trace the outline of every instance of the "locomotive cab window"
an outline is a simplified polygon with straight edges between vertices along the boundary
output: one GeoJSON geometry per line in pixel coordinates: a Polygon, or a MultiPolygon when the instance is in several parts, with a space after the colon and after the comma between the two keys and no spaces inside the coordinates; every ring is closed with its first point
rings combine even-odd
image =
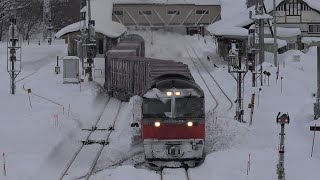
{"type": "Polygon", "coordinates": [[[161,100],[157,99],[143,98],[143,116],[146,117],[166,117],[169,112],[170,114],[171,110],[171,99],[169,98],[165,98],[167,99],[162,98],[161,100]]]}
{"type": "Polygon", "coordinates": [[[188,97],[178,98],[177,97],[175,106],[176,112],[176,117],[203,117],[204,115],[204,100],[203,96],[202,98],[191,96],[188,97]]]}
{"type": "MultiPolygon", "coordinates": [[[[193,96],[189,96],[185,97],[180,97],[175,98],[175,112],[174,117],[180,118],[185,117],[204,117],[204,99],[202,96],[201,98],[193,96]]],[[[143,117],[168,117],[168,118],[172,116],[171,112],[171,108],[172,104],[171,98],[166,98],[156,99],[144,98],[143,101],[143,117]]]]}

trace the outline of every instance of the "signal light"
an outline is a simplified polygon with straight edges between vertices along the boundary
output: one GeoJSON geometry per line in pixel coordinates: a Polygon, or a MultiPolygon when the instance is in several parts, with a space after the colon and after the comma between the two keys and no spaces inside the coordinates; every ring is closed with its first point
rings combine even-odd
{"type": "Polygon", "coordinates": [[[155,127],[160,127],[161,123],[160,122],[156,122],[154,123],[155,127]]]}
{"type": "Polygon", "coordinates": [[[187,123],[188,128],[189,127],[192,127],[193,125],[193,121],[192,123],[191,121],[187,123]]]}

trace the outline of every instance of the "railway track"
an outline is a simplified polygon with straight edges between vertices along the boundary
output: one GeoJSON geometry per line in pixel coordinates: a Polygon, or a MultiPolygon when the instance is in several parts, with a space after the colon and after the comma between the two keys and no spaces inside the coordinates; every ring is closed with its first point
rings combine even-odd
{"type": "Polygon", "coordinates": [[[160,171],[160,176],[161,180],[191,180],[190,176],[189,175],[188,169],[179,168],[177,169],[168,169],[166,168],[160,171]]]}
{"type": "MultiPolygon", "coordinates": [[[[143,156],[144,154],[143,149],[142,151],[138,151],[133,153],[134,154],[129,154],[128,157],[123,158],[123,159],[118,161],[118,162],[113,163],[103,168],[97,169],[96,169],[92,172],[92,176],[93,175],[100,172],[108,169],[112,169],[123,165],[131,165],[137,168],[143,166],[145,163],[144,157],[142,161],[136,160],[135,159],[136,157],[143,156]]],[[[86,177],[86,175],[82,175],[84,176],[77,177],[76,179],[82,179],[86,177]]]]}
{"type": "Polygon", "coordinates": [[[198,69],[196,63],[193,59],[193,58],[190,53],[187,47],[185,45],[185,49],[189,56],[191,61],[195,68],[197,72],[201,78],[204,83],[210,94],[214,100],[215,101],[215,105],[213,109],[214,112],[217,108],[218,108],[219,104],[217,99],[211,89],[208,84],[205,80],[204,76],[200,73],[199,68],[198,69]]]}
{"type": "Polygon", "coordinates": [[[109,144],[109,140],[110,136],[114,130],[115,125],[117,121],[120,111],[122,103],[118,102],[118,105],[116,110],[110,111],[115,114],[113,116],[109,114],[108,115],[112,120],[107,122],[103,122],[103,116],[106,111],[105,110],[109,107],[107,106],[113,104],[117,103],[114,98],[109,98],[105,106],[103,111],[100,113],[93,126],[92,129],[87,129],[89,133],[85,136],[85,140],[82,143],[77,149],[69,162],[63,171],[60,177],[59,176],[59,180],[63,180],[64,179],[71,174],[73,176],[72,172],[71,167],[76,166],[78,165],[75,163],[77,159],[81,159],[81,152],[85,153],[86,152],[91,148],[95,151],[93,159],[87,160],[89,158],[84,155],[82,159],[86,159],[87,161],[91,161],[91,163],[86,173],[83,177],[87,180],[90,178],[97,164],[99,157],[100,157],[103,150],[109,144]],[[101,137],[98,141],[94,141],[90,139],[92,138],[100,137],[98,135],[102,136],[101,137]]]}
{"type": "Polygon", "coordinates": [[[206,70],[207,72],[213,80],[222,93],[229,102],[230,104],[230,108],[229,106],[228,111],[230,111],[231,110],[233,106],[233,102],[228,96],[222,88],[215,78],[209,70],[207,66],[204,64],[202,60],[198,55],[192,46],[191,44],[190,48],[191,47],[194,53],[197,57],[197,58],[202,65],[206,70]]]}
{"type": "MultiPolygon", "coordinates": [[[[189,45],[189,46],[199,62],[200,62],[201,66],[205,69],[206,72],[211,78],[218,89],[223,95],[230,104],[230,105],[227,109],[227,111],[230,111],[233,107],[233,102],[228,96],[217,81],[208,68],[204,63],[197,53],[196,52],[194,48],[193,49],[192,45],[189,45]]],[[[192,61],[198,72],[199,72],[198,67],[197,69],[197,64],[190,55],[189,51],[187,50],[189,49],[186,49],[192,61]]],[[[214,99],[217,101],[217,98],[214,99]]],[[[217,107],[217,106],[214,109],[214,111],[217,107]]],[[[209,89],[208,85],[207,88],[209,89]]]]}

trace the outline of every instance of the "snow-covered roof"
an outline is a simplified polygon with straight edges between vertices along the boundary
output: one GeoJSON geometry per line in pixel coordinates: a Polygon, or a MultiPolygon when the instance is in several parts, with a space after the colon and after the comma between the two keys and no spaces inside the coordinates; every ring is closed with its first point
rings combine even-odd
{"type": "Polygon", "coordinates": [[[301,42],[304,43],[308,44],[311,43],[316,42],[320,42],[320,37],[302,37],[302,38],[301,42]]]}
{"type": "Polygon", "coordinates": [[[215,35],[216,36],[234,36],[247,37],[248,35],[248,30],[244,28],[240,27],[234,27],[230,26],[230,27],[225,26],[225,27],[216,28],[212,28],[212,31],[211,29],[210,33],[215,35]]]}
{"type": "MultiPolygon", "coordinates": [[[[244,33],[245,29],[243,27],[253,23],[253,20],[249,18],[249,14],[251,10],[253,12],[255,11],[255,7],[253,6],[247,9],[246,9],[240,13],[221,20],[210,25],[206,28],[211,34],[216,35],[223,35],[219,32],[221,32],[225,35],[232,35],[236,33],[235,31],[238,29],[242,32],[241,33],[237,33],[242,36],[246,36],[248,35],[248,31],[246,29],[246,33],[244,33]],[[231,29],[228,32],[227,29],[231,29]],[[224,31],[226,32],[224,34],[223,31],[224,31]]],[[[265,0],[265,4],[267,12],[271,11],[273,7],[273,1],[271,0],[265,0]]],[[[279,5],[282,1],[283,0],[276,0],[276,4],[279,5]]]]}
{"type": "MultiPolygon", "coordinates": [[[[113,6],[112,1],[106,0],[91,0],[91,16],[94,21],[95,19],[95,28],[96,32],[101,33],[109,37],[113,38],[118,37],[124,33],[127,30],[125,26],[119,23],[112,21],[112,12],[113,6]]],[[[73,24],[72,24],[62,29],[58,32],[56,33],[55,37],[58,38],[68,33],[79,31],[81,27],[82,22],[78,22],[73,24]]],[[[87,8],[83,8],[82,11],[86,11],[87,8]]]]}
{"type": "Polygon", "coordinates": [[[306,3],[312,8],[316,10],[320,11],[320,1],[318,0],[302,0],[306,3]]]}
{"type": "MultiPolygon", "coordinates": [[[[281,27],[277,27],[277,37],[287,38],[288,37],[294,37],[300,35],[301,35],[301,31],[300,28],[293,28],[281,27]]],[[[271,32],[269,28],[265,28],[265,34],[271,34],[271,32]]]]}
{"type": "Polygon", "coordinates": [[[113,0],[115,4],[187,4],[204,5],[220,5],[220,0],[113,0]]]}

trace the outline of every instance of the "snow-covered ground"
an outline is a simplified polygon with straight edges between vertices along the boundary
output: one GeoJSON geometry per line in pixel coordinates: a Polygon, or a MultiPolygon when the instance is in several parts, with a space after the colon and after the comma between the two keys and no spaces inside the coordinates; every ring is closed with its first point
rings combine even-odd
{"type": "MultiPolygon", "coordinates": [[[[199,167],[189,170],[191,179],[222,179],[226,180],[230,179],[276,179],[276,166],[278,159],[278,148],[280,127],[275,122],[278,112],[288,112],[291,118],[291,122],[286,128],[286,158],[285,163],[287,179],[301,179],[304,177],[311,180],[316,180],[320,173],[316,170],[320,162],[320,144],[316,144],[313,158],[310,157],[313,132],[312,134],[309,130],[309,126],[320,123],[313,121],[313,102],[315,101],[312,95],[316,89],[316,49],[313,47],[305,54],[299,51],[290,51],[284,54],[279,57],[280,65],[280,71],[279,80],[276,82],[276,73],[277,69],[272,64],[272,54],[266,53],[266,62],[263,67],[272,74],[270,78],[270,86],[265,85],[262,90],[259,96],[259,106],[257,100],[258,92],[258,88],[251,88],[251,76],[249,72],[246,77],[245,88],[245,107],[250,103],[252,93],[256,93],[256,107],[253,120],[253,125],[250,129],[247,124],[241,124],[233,120],[234,110],[230,112],[221,111],[217,113],[218,117],[215,123],[206,122],[214,126],[210,129],[213,135],[207,134],[209,152],[203,165],[199,167]],[[247,164],[249,153],[251,157],[251,170],[247,176],[246,172],[247,164]],[[293,56],[297,54],[301,56],[301,62],[295,62],[293,56]],[[281,94],[281,87],[280,78],[283,77],[283,91],[281,94]]],[[[236,95],[236,83],[228,72],[225,65],[220,61],[215,53],[215,46],[214,42],[207,40],[197,37],[185,37],[175,34],[162,33],[140,32],[145,38],[147,42],[147,56],[152,57],[168,59],[173,59],[178,58],[179,60],[189,64],[195,78],[202,88],[205,88],[194,68],[190,65],[190,61],[184,47],[186,41],[192,45],[198,54],[203,57],[203,62],[212,69],[211,73],[213,74],[229,96],[235,101],[236,95]],[[213,63],[218,64],[219,68],[214,68],[213,63]],[[210,57],[211,61],[207,61],[206,54],[210,57]]],[[[132,167],[123,167],[115,169],[109,170],[99,173],[95,177],[100,178],[112,176],[114,180],[124,178],[116,174],[118,170],[127,171],[130,177],[136,175],[136,177],[141,178],[141,170],[133,171],[132,167]]],[[[154,179],[153,175],[148,171],[142,176],[147,179],[154,179]]],[[[245,121],[249,122],[249,113],[250,109],[245,108],[245,121]]],[[[209,111],[213,103],[207,102],[207,111],[209,111]]]]}
{"type": "MultiPolygon", "coordinates": [[[[266,53],[267,61],[264,65],[264,69],[271,72],[270,86],[264,85],[259,96],[259,106],[257,98],[258,88],[251,88],[251,77],[250,73],[246,76],[244,106],[247,107],[252,93],[256,93],[255,110],[252,127],[239,123],[233,119],[235,108],[227,112],[228,102],[221,97],[220,108],[215,113],[216,119],[208,118],[207,123],[211,126],[207,132],[207,148],[208,154],[205,161],[201,166],[189,170],[190,179],[216,179],[220,180],[249,179],[276,179],[276,166],[278,158],[278,138],[280,127],[274,122],[279,111],[288,112],[291,118],[291,123],[286,126],[286,142],[285,163],[287,179],[294,180],[306,179],[311,180],[317,180],[320,174],[318,167],[320,163],[320,143],[316,140],[313,157],[310,157],[313,134],[309,131],[309,127],[316,124],[320,125],[319,121],[313,121],[313,104],[315,100],[311,93],[316,93],[316,48],[312,46],[306,54],[299,51],[289,51],[279,56],[280,64],[280,77],[283,77],[283,90],[282,94],[280,79],[276,81],[276,68],[271,64],[273,55],[266,53]],[[251,170],[248,176],[246,170],[249,153],[251,157],[251,170]],[[301,55],[301,62],[294,61],[293,55],[301,55]]],[[[9,77],[6,71],[6,47],[5,43],[0,43],[0,125],[0,153],[5,152],[7,176],[3,177],[0,167],[0,179],[13,180],[28,179],[57,179],[78,146],[81,139],[81,128],[89,128],[102,111],[107,121],[112,110],[104,109],[108,98],[101,86],[102,78],[95,77],[99,83],[82,83],[80,92],[80,86],[76,84],[62,84],[62,74],[54,75],[54,68],[57,56],[61,58],[66,55],[66,45],[61,41],[55,41],[52,46],[32,44],[23,46],[23,65],[22,74],[17,78],[20,79],[36,72],[35,74],[22,80],[17,83],[17,94],[13,96],[9,94],[9,77]],[[32,108],[30,105],[27,92],[23,88],[31,88],[32,92],[63,105],[57,105],[30,94],[32,108]]],[[[215,53],[215,43],[208,37],[186,37],[176,34],[154,32],[152,37],[152,32],[138,32],[146,38],[146,52],[148,57],[179,60],[188,64],[194,77],[210,98],[208,92],[195,68],[192,64],[186,46],[192,46],[222,87],[232,100],[236,99],[236,84],[224,64],[215,53]],[[207,55],[211,60],[207,61],[207,55]],[[218,65],[216,69],[213,64],[218,65]]],[[[98,161],[98,169],[103,169],[133,153],[140,152],[139,144],[131,148],[131,141],[134,131],[130,126],[132,119],[132,109],[135,102],[131,102],[122,104],[118,122],[110,141],[111,146],[103,151],[103,156],[98,161]]],[[[143,168],[137,169],[130,165],[126,165],[100,171],[91,178],[95,180],[110,179],[116,180],[131,179],[160,179],[160,175],[153,171],[143,168]]],[[[89,150],[72,170],[79,177],[85,174],[86,162],[90,160],[93,152],[89,150]]],[[[206,103],[206,111],[210,113],[214,105],[213,99],[207,98],[206,103]]],[[[179,179],[181,172],[168,172],[169,176],[179,179]]],[[[112,99],[111,109],[119,105],[119,101],[112,99]]],[[[249,109],[245,108],[245,120],[249,121],[249,109]]],[[[207,74],[205,79],[211,84],[211,79],[207,74]]],[[[205,74],[204,68],[199,65],[201,73],[205,74]]],[[[102,59],[98,59],[97,67],[102,63],[102,59]]],[[[195,53],[190,55],[196,60],[195,53]]],[[[1,157],[0,164],[4,163],[1,157]]]]}

